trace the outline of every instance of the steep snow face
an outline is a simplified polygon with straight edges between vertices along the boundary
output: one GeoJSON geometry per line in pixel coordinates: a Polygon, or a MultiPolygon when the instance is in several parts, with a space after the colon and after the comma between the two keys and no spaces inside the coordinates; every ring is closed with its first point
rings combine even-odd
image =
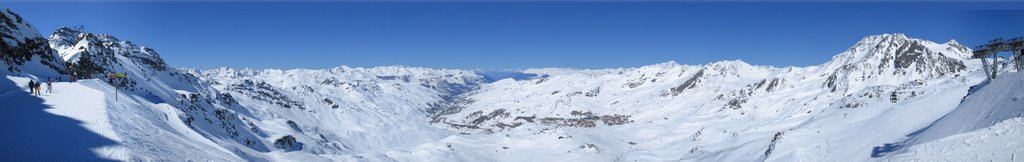
{"type": "Polygon", "coordinates": [[[8,130],[19,130],[5,133],[4,139],[19,140],[11,143],[13,148],[23,148],[28,151],[5,151],[2,157],[24,161],[75,160],[89,161],[106,159],[131,160],[182,160],[211,161],[264,160],[270,158],[260,153],[273,151],[269,147],[273,141],[233,110],[243,110],[228,100],[226,96],[205,84],[201,84],[197,78],[174,69],[168,69],[156,53],[149,49],[118,40],[110,35],[96,35],[79,31],[73,35],[82,36],[77,44],[84,44],[74,50],[63,50],[56,53],[49,47],[46,39],[42,37],[26,22],[9,10],[2,13],[4,43],[0,43],[5,67],[10,67],[0,82],[0,100],[9,119],[16,119],[1,126],[8,130]],[[55,93],[45,93],[41,96],[29,96],[24,87],[30,80],[45,81],[47,77],[55,78],[55,93]],[[59,76],[67,66],[72,66],[79,82],[67,82],[68,76],[59,76]],[[76,63],[66,64],[57,56],[66,56],[75,51],[80,58],[76,63]],[[114,73],[127,74],[115,79],[108,79],[103,73],[114,73]],[[38,128],[26,128],[24,122],[47,126],[38,128]],[[55,151],[53,156],[44,151],[55,151]],[[75,122],[82,122],[81,127],[75,122]]]}
{"type": "MultiPolygon", "coordinates": [[[[166,112],[177,119],[168,119],[163,121],[171,125],[180,125],[203,139],[198,141],[210,141],[223,150],[229,150],[239,158],[250,160],[265,160],[270,158],[259,153],[277,150],[273,146],[274,137],[270,137],[247,116],[248,110],[237,103],[230,94],[222,93],[199,79],[187,70],[169,68],[154,50],[125,41],[121,41],[110,35],[103,34],[99,35],[69,28],[61,28],[51,36],[50,44],[58,47],[61,56],[74,56],[75,60],[69,64],[73,76],[80,79],[97,78],[99,82],[112,86],[102,92],[129,94],[130,107],[160,109],[170,108],[174,113],[166,112]],[[74,47],[68,47],[69,42],[74,42],[74,47]],[[73,40],[69,36],[75,36],[73,40]]],[[[144,152],[128,158],[133,159],[146,159],[150,156],[160,156],[160,153],[144,152]]],[[[148,147],[142,143],[125,143],[126,147],[133,150],[148,147]]],[[[181,130],[162,129],[157,131],[166,133],[175,132],[181,133],[181,130]]],[[[195,157],[204,160],[222,159],[225,157],[195,157]]],[[[201,145],[190,143],[168,144],[171,145],[201,145]]],[[[118,106],[109,104],[110,109],[118,106]]],[[[103,87],[90,86],[98,89],[103,87]]],[[[197,150],[182,150],[186,152],[197,150]]]]}
{"type": "Polygon", "coordinates": [[[153,49],[137,45],[127,41],[121,41],[111,35],[105,34],[96,35],[92,33],[88,33],[75,28],[61,27],[49,37],[49,44],[58,51],[62,59],[75,69],[72,74],[83,77],[91,77],[104,76],[108,73],[118,73],[126,69],[116,69],[126,63],[132,63],[144,70],[149,69],[160,71],[169,70],[161,57],[153,49]]]}
{"type": "Polygon", "coordinates": [[[82,29],[75,29],[66,27],[62,27],[53,32],[48,39],[49,45],[56,50],[58,50],[61,56],[61,58],[67,62],[78,62],[78,58],[82,52],[87,51],[86,47],[90,45],[89,43],[96,40],[84,40],[89,38],[96,39],[93,37],[87,37],[86,33],[79,30],[82,29]]]}
{"type": "Polygon", "coordinates": [[[55,57],[55,53],[50,47],[46,45],[46,40],[41,36],[37,30],[20,16],[9,9],[0,12],[0,42],[0,61],[0,67],[4,68],[0,74],[20,74],[26,70],[30,70],[28,73],[44,77],[56,76],[63,72],[63,61],[55,57]]]}
{"type": "Polygon", "coordinates": [[[825,84],[830,90],[848,94],[873,85],[884,84],[894,85],[911,80],[918,80],[938,78],[951,75],[958,75],[967,69],[964,61],[968,59],[971,51],[954,41],[943,44],[917,39],[909,38],[902,34],[884,34],[866,37],[844,52],[834,56],[832,60],[822,66],[822,75],[827,75],[828,79],[825,84]]]}
{"type": "Polygon", "coordinates": [[[1001,161],[1019,161],[1024,152],[1024,143],[1022,143],[1024,131],[1019,126],[1024,125],[1024,81],[1024,73],[1012,72],[1003,75],[996,79],[972,87],[972,91],[969,95],[965,96],[957,108],[926,127],[911,134],[907,134],[905,139],[887,144],[880,148],[876,155],[900,154],[886,158],[901,159],[905,158],[928,159],[957,159],[965,161],[979,160],[972,156],[982,156],[986,159],[1001,161]],[[961,152],[955,152],[951,150],[961,150],[965,152],[977,152],[986,154],[967,156],[961,152]]]}
{"type": "Polygon", "coordinates": [[[36,29],[29,24],[19,15],[13,12],[9,9],[5,9],[7,10],[0,12],[0,20],[2,20],[3,25],[0,25],[0,34],[3,34],[3,41],[9,45],[17,45],[18,42],[22,42],[37,38],[42,37],[36,29]]]}
{"type": "Polygon", "coordinates": [[[439,105],[447,103],[453,95],[474,89],[485,80],[471,71],[403,67],[351,68],[344,66],[327,70],[311,70],[303,69],[289,70],[215,69],[198,72],[205,82],[233,96],[241,106],[246,107],[253,119],[261,121],[256,123],[271,137],[282,137],[282,143],[289,141],[298,141],[303,147],[291,150],[305,153],[345,155],[350,157],[371,156],[388,151],[405,149],[452,135],[450,132],[430,126],[427,121],[427,116],[439,105]]]}

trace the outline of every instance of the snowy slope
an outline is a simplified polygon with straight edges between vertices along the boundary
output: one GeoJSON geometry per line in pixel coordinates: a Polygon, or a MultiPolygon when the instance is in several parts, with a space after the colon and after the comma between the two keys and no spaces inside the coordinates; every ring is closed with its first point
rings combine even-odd
{"type": "Polygon", "coordinates": [[[234,154],[245,152],[236,148],[266,148],[264,143],[241,145],[240,139],[265,141],[252,132],[235,133],[238,129],[233,126],[243,124],[238,118],[211,118],[220,112],[224,114],[225,106],[211,103],[188,103],[175,92],[182,91],[207,94],[217,94],[212,89],[198,83],[197,79],[161,67],[167,66],[161,62],[151,61],[158,56],[150,55],[142,48],[134,48],[130,43],[117,41],[112,37],[89,40],[89,57],[93,57],[95,74],[80,74],[81,77],[99,76],[101,72],[127,73],[129,77],[117,79],[115,84],[93,79],[68,82],[68,76],[60,76],[65,68],[64,63],[39,34],[26,22],[9,10],[4,13],[4,29],[5,42],[19,45],[4,44],[4,58],[25,59],[20,61],[5,60],[5,64],[18,70],[2,73],[6,75],[0,83],[0,98],[6,121],[2,126],[5,131],[3,141],[9,148],[2,153],[2,159],[24,161],[131,160],[181,160],[188,159],[200,161],[217,160],[239,160],[234,154]],[[55,78],[59,76],[64,79],[54,84],[54,93],[45,93],[41,96],[32,96],[27,93],[28,80],[44,81],[49,77],[55,78]],[[190,124],[182,119],[204,118],[208,123],[198,123],[190,124]],[[24,46],[26,42],[34,42],[39,46],[24,46]],[[47,152],[56,153],[50,156],[47,152]]]}
{"type": "Polygon", "coordinates": [[[400,148],[406,148],[452,135],[453,133],[432,127],[426,122],[431,106],[445,101],[449,94],[470,90],[473,85],[482,83],[482,78],[470,71],[399,67],[351,68],[345,66],[326,70],[311,70],[303,69],[289,70],[215,69],[201,72],[201,75],[206,82],[223,91],[228,92],[238,100],[239,105],[246,107],[252,118],[262,122],[257,123],[271,136],[292,136],[302,143],[302,152],[317,154],[335,154],[354,157],[361,153],[374,154],[400,148]]]}
{"type": "MultiPolygon", "coordinates": [[[[54,35],[78,35],[78,44],[86,45],[72,50],[57,50],[66,56],[70,53],[79,53],[79,60],[71,63],[74,75],[84,78],[101,78],[124,93],[134,95],[147,100],[139,105],[155,105],[164,104],[185,113],[177,117],[186,125],[204,137],[214,141],[227,149],[241,153],[248,151],[265,152],[270,151],[271,142],[267,142],[269,137],[243,117],[236,115],[245,110],[232,101],[230,95],[219,92],[208,85],[200,82],[198,78],[182,70],[169,68],[154,50],[143,46],[136,45],[127,41],[121,41],[111,35],[89,33],[75,29],[61,28],[54,35]],[[126,74],[126,77],[107,80],[107,75],[112,73],[126,74]],[[246,148],[246,150],[235,150],[240,148],[246,148]]],[[[59,44],[64,39],[53,39],[50,44],[59,44]]],[[[61,38],[56,36],[50,38],[61,38]]]]}
{"type": "Polygon", "coordinates": [[[0,12],[0,43],[0,67],[4,70],[0,70],[0,74],[5,75],[18,75],[33,74],[29,77],[38,78],[55,77],[63,73],[64,61],[56,57],[56,52],[47,45],[47,40],[39,34],[38,30],[31,25],[19,15],[9,9],[0,12]]]}
{"type": "MultiPolygon", "coordinates": [[[[6,159],[74,161],[93,158],[126,161],[131,159],[138,160],[237,160],[239,159],[209,140],[204,138],[184,125],[177,117],[184,113],[166,104],[157,104],[149,102],[143,97],[114,92],[114,88],[99,80],[92,79],[75,82],[59,82],[53,84],[54,93],[45,93],[38,98],[29,95],[23,91],[0,96],[0,100],[17,102],[4,102],[5,111],[19,111],[17,112],[5,112],[5,127],[15,127],[27,123],[31,127],[16,129],[20,131],[8,133],[9,137],[20,138],[4,138],[7,146],[20,148],[12,151],[25,151],[23,152],[6,152],[2,155],[6,159]],[[77,153],[68,155],[47,155],[42,152],[77,153]],[[24,111],[39,111],[39,109],[49,114],[29,113],[24,111]],[[89,131],[78,130],[77,124],[89,131]],[[80,124],[60,123],[73,121],[80,124]],[[37,114],[37,116],[23,116],[27,114],[37,114]],[[24,119],[37,117],[42,119],[24,119]]],[[[28,82],[26,78],[9,78],[22,85],[28,82]]]]}
{"type": "MultiPolygon", "coordinates": [[[[818,66],[777,68],[754,66],[738,61],[723,61],[700,66],[680,65],[671,62],[637,68],[596,70],[551,69],[532,69],[525,72],[549,76],[530,80],[504,80],[483,86],[480,90],[461,96],[462,103],[434,117],[438,125],[462,132],[504,134],[525,134],[522,140],[533,140],[535,136],[585,136],[589,138],[567,138],[545,143],[564,147],[538,148],[542,152],[576,152],[575,148],[594,146],[600,150],[601,159],[650,157],[659,160],[733,161],[772,160],[786,161],[797,160],[824,161],[851,160],[870,160],[873,148],[921,128],[954,108],[970,86],[979,82],[981,78],[968,72],[979,70],[980,64],[965,57],[969,52],[954,41],[943,44],[908,38],[900,33],[866,37],[849,50],[838,55],[832,61],[818,66]],[[896,104],[888,99],[893,92],[899,96],[896,104]],[[588,130],[583,132],[566,131],[580,128],[588,130]]],[[[512,152],[522,157],[532,152],[512,152]]],[[[588,153],[578,153],[578,157],[593,156],[588,153]]]]}
{"type": "Polygon", "coordinates": [[[60,28],[42,42],[27,46],[17,45],[44,38],[11,11],[5,11],[3,16],[4,50],[23,50],[27,58],[4,52],[4,58],[23,60],[2,62],[10,68],[0,80],[0,129],[5,130],[0,141],[10,148],[0,152],[0,159],[20,161],[489,161],[790,161],[979,160],[1020,161],[1021,105],[1021,74],[1009,73],[992,82],[985,81],[980,61],[968,57],[971,51],[955,41],[936,43],[896,34],[869,35],[824,64],[806,67],[775,67],[751,65],[739,60],[714,62],[702,65],[685,65],[669,62],[633,68],[595,69],[538,68],[516,72],[496,73],[394,66],[369,68],[295,69],[176,69],[168,66],[154,49],[118,39],[112,35],[88,33],[80,28],[60,28]],[[67,65],[69,74],[89,79],[55,82],[54,92],[32,97],[24,87],[29,80],[61,75],[64,67],[46,65],[67,65]],[[127,74],[125,78],[106,79],[111,72],[127,74]]]}
{"type": "Polygon", "coordinates": [[[1015,72],[1006,73],[999,78],[974,87],[976,90],[966,97],[957,108],[922,130],[907,135],[907,139],[889,144],[890,152],[903,154],[892,156],[897,159],[909,158],[922,159],[943,159],[961,161],[967,161],[979,159],[990,159],[998,161],[1024,161],[1024,143],[1020,142],[1024,139],[1022,125],[1024,125],[1024,85],[1024,73],[1015,72]],[[964,152],[982,153],[973,155],[964,152]]]}

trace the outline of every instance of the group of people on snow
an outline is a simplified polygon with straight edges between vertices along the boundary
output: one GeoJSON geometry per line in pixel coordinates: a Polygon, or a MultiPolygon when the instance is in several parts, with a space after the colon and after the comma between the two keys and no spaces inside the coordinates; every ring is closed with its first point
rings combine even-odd
{"type": "MultiPolygon", "coordinates": [[[[45,83],[47,93],[52,93],[52,82],[59,81],[69,81],[74,82],[79,78],[75,75],[70,75],[63,78],[66,76],[60,76],[55,78],[51,77],[47,77],[46,81],[44,82],[33,80],[29,80],[28,86],[31,95],[40,96],[42,92],[42,85],[45,83]]],[[[108,73],[108,83],[112,84],[116,78],[124,77],[125,74],[108,73]]]]}
{"type": "MultiPolygon", "coordinates": [[[[28,84],[30,92],[30,94],[38,96],[42,95],[41,94],[42,89],[41,87],[43,83],[38,81],[32,80],[30,80],[30,82],[28,84]]],[[[52,93],[52,79],[48,77],[45,83],[45,84],[47,87],[46,89],[47,93],[52,93]]]]}

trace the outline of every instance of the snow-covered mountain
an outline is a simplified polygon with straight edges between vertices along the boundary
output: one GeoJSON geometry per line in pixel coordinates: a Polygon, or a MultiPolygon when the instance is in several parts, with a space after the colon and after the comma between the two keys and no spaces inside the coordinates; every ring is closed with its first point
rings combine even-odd
{"type": "Polygon", "coordinates": [[[340,67],[329,69],[242,69],[220,68],[204,70],[170,68],[154,49],[118,39],[112,35],[89,33],[80,28],[58,28],[47,39],[10,10],[3,12],[3,65],[9,69],[0,83],[0,129],[6,130],[0,141],[12,150],[0,151],[0,159],[31,161],[88,161],[99,160],[146,161],[804,161],[979,160],[1020,161],[1014,156],[1023,152],[1019,125],[1024,121],[1020,89],[1024,76],[1009,68],[1001,78],[986,82],[979,60],[969,58],[971,50],[953,40],[941,44],[897,34],[869,35],[823,64],[806,67],[776,67],[751,65],[740,60],[715,62],[702,65],[685,65],[669,62],[633,68],[592,69],[542,68],[496,74],[476,71],[395,66],[367,68],[340,67]],[[83,80],[55,82],[55,92],[36,97],[28,94],[23,86],[29,81],[62,76],[73,75],[83,80]],[[108,80],[109,73],[126,75],[108,80]]]}
{"type": "MultiPolygon", "coordinates": [[[[306,69],[284,70],[262,70],[221,68],[203,71],[199,74],[205,82],[233,96],[241,106],[247,108],[248,117],[262,121],[258,125],[272,135],[291,136],[298,140],[303,147],[290,150],[300,150],[307,153],[344,155],[368,152],[373,153],[381,153],[399,148],[416,146],[426,141],[436,141],[454,133],[431,127],[425,120],[434,105],[446,103],[453,95],[467,91],[482,83],[482,77],[470,71],[400,67],[352,68],[344,66],[327,70],[310,70],[306,69]]],[[[355,157],[363,155],[351,155],[355,157]]]]}
{"type": "MultiPolygon", "coordinates": [[[[71,28],[61,28],[49,37],[48,43],[41,43],[48,50],[57,49],[52,58],[68,60],[58,60],[60,67],[52,69],[22,65],[22,74],[8,76],[10,84],[4,84],[4,106],[8,115],[27,114],[34,109],[52,108],[55,113],[82,120],[86,128],[97,133],[77,132],[71,136],[97,136],[90,140],[75,140],[67,143],[84,145],[111,142],[94,151],[103,158],[119,160],[139,159],[160,160],[231,160],[250,152],[270,151],[273,141],[250,121],[236,114],[238,110],[244,110],[231,100],[230,96],[200,82],[199,78],[182,70],[169,68],[154,50],[127,42],[105,34],[98,35],[71,28]],[[45,81],[49,78],[61,78],[54,86],[57,91],[67,90],[66,94],[49,94],[38,97],[29,96],[24,90],[29,80],[45,81]],[[108,79],[108,74],[121,74],[124,76],[108,79]],[[81,79],[74,82],[66,82],[74,77],[81,79]],[[65,73],[57,69],[70,69],[65,73]],[[41,102],[33,98],[43,98],[41,102]]],[[[10,138],[18,141],[12,147],[27,150],[58,150],[66,144],[47,144],[50,138],[10,138]]],[[[15,159],[38,160],[78,160],[82,155],[56,156],[39,156],[42,152],[29,152],[25,154],[10,153],[3,156],[15,159]]],[[[52,131],[47,127],[20,128],[16,121],[4,127],[16,127],[22,135],[28,136],[48,134],[52,131]]],[[[37,40],[46,40],[33,30],[21,30],[22,35],[34,35],[37,40]]],[[[49,120],[35,122],[42,125],[60,125],[49,120]]],[[[27,62],[49,61],[38,56],[27,62]]],[[[47,116],[37,116],[28,121],[51,118],[47,116]]],[[[50,53],[39,52],[32,55],[41,55],[50,53]]]]}
{"type": "Polygon", "coordinates": [[[513,137],[516,143],[550,136],[586,138],[562,138],[544,143],[563,147],[525,148],[520,149],[552,151],[578,151],[573,147],[599,148],[598,156],[582,153],[575,155],[581,158],[614,159],[651,156],[655,160],[742,161],[774,160],[857,161],[872,159],[873,148],[919,129],[956,107],[969,88],[982,80],[975,72],[981,67],[978,61],[966,59],[970,51],[954,41],[942,44],[907,37],[901,34],[885,34],[866,37],[825,64],[808,67],[771,67],[753,66],[740,61],[722,61],[699,66],[680,65],[670,62],[637,68],[593,70],[547,69],[531,69],[524,72],[548,76],[529,80],[504,80],[482,86],[479,90],[461,96],[463,103],[435,117],[437,124],[457,131],[508,134],[520,134],[525,137],[513,137]],[[893,93],[897,99],[891,100],[893,93]]]}
{"type": "Polygon", "coordinates": [[[55,57],[56,52],[46,44],[47,40],[30,24],[19,15],[8,9],[0,12],[0,38],[0,42],[0,49],[3,55],[0,55],[0,64],[3,69],[0,74],[9,75],[19,75],[24,71],[31,74],[46,75],[55,75],[63,73],[64,61],[55,57]]]}

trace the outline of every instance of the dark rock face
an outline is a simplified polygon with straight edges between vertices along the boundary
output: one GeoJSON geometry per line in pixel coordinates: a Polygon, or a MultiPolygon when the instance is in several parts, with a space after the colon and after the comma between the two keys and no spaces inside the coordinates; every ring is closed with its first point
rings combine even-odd
{"type": "Polygon", "coordinates": [[[676,87],[670,89],[671,94],[674,96],[681,94],[684,90],[689,89],[693,89],[699,81],[699,80],[704,74],[704,70],[702,69],[695,74],[690,78],[685,81],[684,83],[676,87]]]}
{"type": "Polygon", "coordinates": [[[332,109],[336,109],[340,107],[339,105],[338,105],[333,101],[328,98],[324,98],[323,101],[325,104],[329,105],[332,109]]]}
{"type": "Polygon", "coordinates": [[[4,68],[9,72],[17,73],[22,71],[19,67],[33,60],[33,57],[38,56],[41,58],[38,62],[61,74],[65,73],[63,60],[58,57],[56,52],[49,46],[48,42],[45,38],[31,35],[38,35],[38,32],[34,29],[17,14],[9,10],[4,11],[0,11],[0,41],[0,60],[8,66],[0,68],[4,68]]]}
{"type": "Polygon", "coordinates": [[[35,38],[33,39],[28,39],[24,41],[15,42],[15,45],[9,45],[8,42],[0,42],[0,59],[9,66],[6,68],[8,72],[22,72],[18,67],[32,60],[34,56],[40,56],[41,60],[38,61],[41,63],[60,73],[65,73],[62,61],[55,57],[53,50],[46,44],[46,40],[42,38],[35,38]]]}
{"type": "Polygon", "coordinates": [[[779,85],[781,83],[781,79],[777,78],[775,78],[769,83],[765,89],[765,91],[770,92],[775,90],[779,85]]]}
{"type": "MultiPolygon", "coordinates": [[[[952,76],[967,70],[964,61],[964,56],[957,55],[969,55],[970,51],[955,42],[950,42],[949,47],[944,49],[935,49],[929,48],[929,42],[921,40],[908,38],[900,34],[888,34],[886,35],[866,37],[849,50],[835,57],[825,68],[829,68],[827,73],[821,74],[828,77],[822,85],[834,92],[849,92],[848,85],[857,82],[873,82],[873,80],[893,80],[885,78],[919,78],[926,79],[952,76]]],[[[900,83],[887,83],[891,84],[902,84],[900,83]]]]}
{"type": "Polygon", "coordinates": [[[67,27],[63,27],[52,33],[54,40],[50,40],[52,45],[59,46],[73,46],[76,44],[87,44],[87,46],[74,50],[83,50],[80,54],[80,60],[69,62],[69,66],[73,69],[80,78],[101,78],[107,73],[124,73],[122,68],[126,64],[141,64],[143,70],[167,71],[168,67],[164,61],[156,51],[150,48],[137,45],[127,41],[121,41],[111,35],[103,34],[98,35],[77,29],[67,27]],[[124,62],[118,59],[118,55],[127,58],[132,62],[124,62]]]}
{"type": "Polygon", "coordinates": [[[784,134],[784,132],[777,132],[774,136],[764,154],[765,158],[769,157],[774,150],[776,145],[782,138],[784,134]]]}
{"type": "Polygon", "coordinates": [[[265,82],[261,82],[257,83],[251,80],[246,80],[242,83],[229,85],[227,89],[238,93],[243,94],[257,100],[263,101],[274,104],[280,106],[284,108],[291,108],[306,109],[301,103],[290,98],[285,95],[269,84],[265,82]]]}
{"type": "Polygon", "coordinates": [[[257,142],[267,136],[250,120],[239,115],[238,111],[241,107],[236,100],[236,96],[216,91],[200,81],[198,77],[186,70],[169,68],[155,50],[126,41],[122,41],[110,35],[104,34],[97,35],[85,32],[80,28],[73,28],[63,27],[54,32],[50,37],[49,42],[50,47],[61,49],[63,55],[77,57],[66,57],[75,60],[67,64],[72,74],[81,79],[92,78],[101,78],[124,93],[135,93],[142,96],[155,96],[154,99],[166,101],[180,101],[170,103],[184,112],[182,117],[186,125],[202,135],[211,138],[229,139],[243,146],[259,151],[268,151],[272,148],[263,142],[257,142]],[[154,86],[135,86],[139,84],[162,84],[188,92],[177,92],[181,95],[154,95],[167,90],[154,86]],[[126,74],[112,79],[106,79],[110,73],[126,74]]]}
{"type": "Polygon", "coordinates": [[[289,127],[298,132],[303,132],[301,128],[299,127],[297,123],[291,120],[289,120],[285,123],[289,125],[289,127]]]}
{"type": "Polygon", "coordinates": [[[288,136],[281,137],[274,141],[274,147],[288,151],[295,151],[302,150],[303,146],[303,144],[297,141],[296,138],[290,135],[286,135],[288,136]]]}
{"type": "Polygon", "coordinates": [[[898,49],[895,54],[894,64],[896,69],[901,70],[905,72],[911,70],[911,72],[924,73],[930,73],[936,75],[944,75],[959,72],[967,69],[963,62],[946,56],[942,53],[937,53],[929,51],[918,41],[912,41],[912,42],[898,49]],[[916,64],[917,66],[911,67],[916,64]]]}

